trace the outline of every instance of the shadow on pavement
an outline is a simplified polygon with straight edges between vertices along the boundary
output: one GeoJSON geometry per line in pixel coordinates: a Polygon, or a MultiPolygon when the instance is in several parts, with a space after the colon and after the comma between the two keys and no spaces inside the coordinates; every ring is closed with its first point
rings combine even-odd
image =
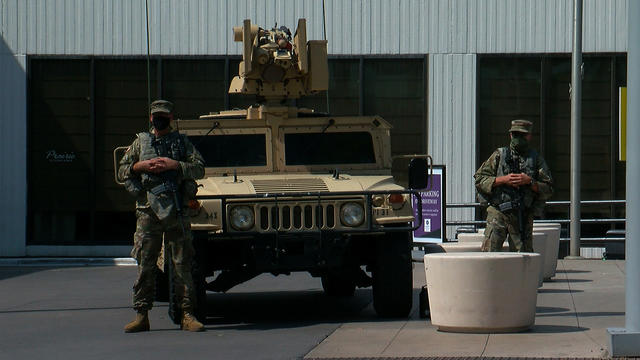
{"type": "Polygon", "coordinates": [[[591,273],[591,271],[587,270],[576,270],[568,269],[562,270],[558,269],[557,271],[556,269],[556,273],[591,273]]]}
{"type": "Polygon", "coordinates": [[[536,314],[538,314],[543,313],[541,314],[548,313],[553,313],[566,312],[571,310],[567,308],[555,307],[536,307],[536,314]]]}
{"type": "Polygon", "coordinates": [[[535,325],[528,331],[531,333],[560,333],[577,332],[589,330],[589,328],[575,326],[553,325],[535,325]]]}
{"type": "MultiPolygon", "coordinates": [[[[367,289],[357,289],[353,297],[334,297],[325,295],[322,290],[294,291],[250,292],[221,294],[217,293],[207,293],[207,300],[208,309],[206,325],[222,330],[227,329],[248,330],[298,327],[321,323],[342,323],[372,321],[378,322],[391,321],[422,321],[412,311],[410,317],[399,319],[384,319],[377,316],[371,305],[372,299],[372,289],[367,289]]],[[[417,295],[420,289],[414,289],[414,311],[417,304],[417,295]]]]}
{"type": "Polygon", "coordinates": [[[551,294],[572,293],[577,293],[584,292],[583,290],[579,290],[559,289],[538,289],[538,293],[541,294],[548,293],[546,294],[551,294]]]}
{"type": "Polygon", "coordinates": [[[537,317],[541,317],[564,316],[569,316],[573,317],[577,316],[581,318],[588,317],[597,317],[602,316],[606,317],[611,316],[623,316],[626,314],[623,312],[570,312],[561,313],[543,314],[540,315],[536,314],[537,317]]]}

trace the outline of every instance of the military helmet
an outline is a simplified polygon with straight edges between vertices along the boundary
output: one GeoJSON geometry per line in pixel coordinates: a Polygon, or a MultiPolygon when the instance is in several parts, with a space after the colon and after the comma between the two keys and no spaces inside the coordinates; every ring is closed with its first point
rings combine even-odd
{"type": "Polygon", "coordinates": [[[512,132],[531,133],[533,124],[531,121],[521,119],[518,119],[511,121],[511,127],[509,131],[510,132],[512,132]]]}
{"type": "Polygon", "coordinates": [[[153,101],[150,105],[150,113],[153,114],[159,112],[168,113],[172,113],[173,105],[171,102],[164,100],[155,100],[157,101],[153,101]]]}

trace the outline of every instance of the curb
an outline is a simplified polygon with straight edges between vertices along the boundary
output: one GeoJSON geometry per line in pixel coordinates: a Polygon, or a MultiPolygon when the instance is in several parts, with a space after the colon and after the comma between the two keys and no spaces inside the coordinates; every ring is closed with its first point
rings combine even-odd
{"type": "Polygon", "coordinates": [[[76,266],[136,266],[137,264],[136,260],[132,258],[56,258],[45,257],[41,258],[0,258],[0,267],[12,267],[31,266],[46,267],[67,266],[71,267],[76,266]]]}

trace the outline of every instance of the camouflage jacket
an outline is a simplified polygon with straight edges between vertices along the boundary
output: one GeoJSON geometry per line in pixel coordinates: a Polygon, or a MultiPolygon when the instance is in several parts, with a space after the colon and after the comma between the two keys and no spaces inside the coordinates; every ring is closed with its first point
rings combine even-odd
{"type": "MultiPolygon", "coordinates": [[[[150,146],[148,139],[155,139],[155,135],[148,133],[140,133],[127,150],[119,163],[118,172],[119,179],[125,182],[125,186],[129,192],[136,197],[136,208],[147,208],[152,207],[149,200],[157,198],[150,193],[155,186],[162,185],[163,177],[146,174],[133,173],[132,168],[135,163],[155,156],[148,154],[155,154],[155,150],[147,148],[150,146]]],[[[201,155],[186,136],[175,133],[164,135],[179,142],[180,151],[164,155],[180,162],[179,166],[172,179],[177,187],[182,191],[183,185],[187,183],[193,183],[195,179],[201,179],[204,175],[204,160],[201,155]]]]}
{"type": "MultiPolygon", "coordinates": [[[[521,189],[524,197],[525,206],[532,209],[536,215],[540,216],[546,200],[550,198],[553,192],[553,181],[548,167],[544,159],[534,151],[530,150],[526,156],[520,158],[522,172],[527,173],[537,184],[538,188],[538,192],[534,192],[529,185],[526,186],[521,189]]],[[[475,184],[478,194],[490,199],[489,203],[495,206],[494,202],[500,203],[502,199],[509,199],[509,194],[512,188],[505,185],[493,187],[496,177],[508,174],[510,172],[504,168],[505,160],[501,158],[501,154],[505,154],[510,148],[500,148],[493,152],[491,156],[481,165],[474,175],[475,184]]]]}

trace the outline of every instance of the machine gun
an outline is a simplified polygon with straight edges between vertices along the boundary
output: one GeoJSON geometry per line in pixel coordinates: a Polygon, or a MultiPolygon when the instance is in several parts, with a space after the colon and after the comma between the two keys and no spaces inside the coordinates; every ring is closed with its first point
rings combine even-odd
{"type": "Polygon", "coordinates": [[[259,103],[266,102],[276,103],[288,99],[294,99],[328,89],[327,40],[313,40],[307,41],[306,24],[306,19],[299,19],[296,31],[292,38],[291,31],[283,26],[269,30],[251,24],[251,20],[244,20],[242,27],[233,27],[234,40],[243,44],[242,51],[243,59],[239,66],[239,75],[233,78],[230,85],[229,93],[256,95],[259,103]]]}

